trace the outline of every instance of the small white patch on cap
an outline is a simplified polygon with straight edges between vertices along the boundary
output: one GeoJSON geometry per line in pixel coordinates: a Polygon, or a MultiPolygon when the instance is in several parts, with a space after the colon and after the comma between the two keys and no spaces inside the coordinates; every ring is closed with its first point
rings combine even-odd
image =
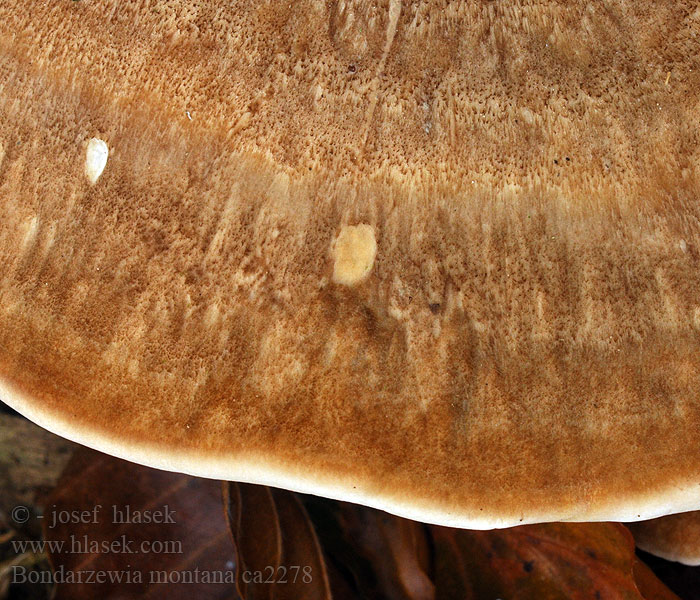
{"type": "Polygon", "coordinates": [[[687,244],[685,240],[683,239],[681,239],[679,245],[681,251],[685,253],[687,250],[687,244]]]}
{"type": "Polygon", "coordinates": [[[26,225],[26,230],[23,242],[24,247],[26,248],[32,245],[36,238],[39,224],[38,216],[34,216],[26,225]]]}
{"type": "Polygon", "coordinates": [[[109,153],[108,145],[104,141],[97,138],[91,138],[88,142],[86,150],[86,154],[85,173],[91,183],[95,184],[98,179],[101,175],[106,165],[109,153]]]}
{"type": "Polygon", "coordinates": [[[352,226],[344,226],[335,241],[332,251],[335,261],[334,265],[333,282],[350,286],[357,284],[366,279],[373,267],[377,250],[377,245],[374,230],[370,225],[363,224],[352,226]]]}
{"type": "Polygon", "coordinates": [[[696,307],[695,306],[693,317],[694,325],[696,329],[700,330],[700,306],[696,307]]]}

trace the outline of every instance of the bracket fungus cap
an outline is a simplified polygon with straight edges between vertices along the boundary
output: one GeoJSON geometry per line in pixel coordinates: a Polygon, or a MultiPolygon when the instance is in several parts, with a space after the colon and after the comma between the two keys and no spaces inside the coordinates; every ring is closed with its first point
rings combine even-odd
{"type": "Polygon", "coordinates": [[[401,1],[170,1],[31,2],[0,5],[0,398],[47,429],[103,451],[144,464],[205,476],[262,483],[359,502],[424,521],[481,529],[550,520],[635,520],[700,507],[700,11],[695,1],[570,2],[401,1]]]}
{"type": "Polygon", "coordinates": [[[645,551],[670,561],[674,561],[691,566],[700,566],[700,512],[695,511],[672,514],[647,521],[641,521],[627,524],[633,534],[637,547],[645,551]]]}

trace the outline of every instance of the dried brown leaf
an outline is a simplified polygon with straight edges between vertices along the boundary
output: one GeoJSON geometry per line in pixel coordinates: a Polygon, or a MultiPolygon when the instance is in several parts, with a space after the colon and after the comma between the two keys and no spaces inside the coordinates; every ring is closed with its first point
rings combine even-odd
{"type": "Polygon", "coordinates": [[[679,600],[679,597],[675,594],[658,579],[654,573],[645,563],[636,558],[634,565],[634,578],[638,589],[641,595],[644,600],[679,600]]]}
{"type": "Polygon", "coordinates": [[[278,572],[282,561],[282,541],[279,518],[270,487],[245,484],[223,483],[223,488],[228,520],[233,542],[236,547],[237,567],[237,579],[240,593],[247,600],[272,600],[275,585],[269,576],[278,572]],[[270,582],[265,585],[252,585],[248,583],[244,573],[266,570],[265,579],[270,582]]]}
{"type": "Polygon", "coordinates": [[[621,599],[638,600],[642,598],[635,584],[633,569],[635,559],[633,542],[628,532],[620,525],[609,523],[576,524],[572,523],[551,523],[488,531],[471,531],[432,527],[436,550],[437,572],[443,575],[437,582],[438,598],[456,597],[457,593],[471,594],[477,598],[498,597],[513,600],[556,600],[621,599]]]}
{"type": "MultiPolygon", "coordinates": [[[[695,567],[686,565],[676,562],[666,560],[642,551],[641,550],[638,554],[641,561],[651,569],[655,577],[671,590],[674,593],[683,600],[700,600],[700,567],[695,567]]],[[[645,593],[640,585],[640,590],[645,593]]],[[[650,597],[645,594],[645,598],[650,597]]]]}
{"type": "Polygon", "coordinates": [[[347,539],[354,547],[356,552],[367,559],[374,567],[376,577],[378,594],[391,600],[432,600],[435,596],[434,585],[428,575],[428,544],[425,526],[419,523],[397,517],[381,511],[347,503],[339,503],[339,512],[338,517],[347,539]]]}
{"type": "Polygon", "coordinates": [[[432,556],[428,534],[428,526],[367,507],[341,502],[336,502],[308,496],[303,498],[317,528],[328,564],[332,565],[342,574],[344,583],[355,591],[357,597],[368,599],[413,600],[432,600],[436,596],[431,574],[432,556]]]}
{"type": "Polygon", "coordinates": [[[331,600],[329,579],[324,557],[316,535],[315,529],[297,495],[291,492],[246,484],[224,483],[224,497],[229,526],[236,548],[236,566],[240,592],[245,600],[287,600],[331,600]]]}
{"type": "Polygon", "coordinates": [[[75,600],[99,598],[105,600],[126,598],[185,600],[215,600],[233,598],[233,574],[231,560],[233,550],[221,506],[220,486],[217,482],[146,468],[86,449],[76,452],[49,498],[43,521],[45,540],[62,544],[62,548],[48,546],[58,583],[56,598],[75,600]],[[146,517],[160,522],[145,523],[146,517]]]}

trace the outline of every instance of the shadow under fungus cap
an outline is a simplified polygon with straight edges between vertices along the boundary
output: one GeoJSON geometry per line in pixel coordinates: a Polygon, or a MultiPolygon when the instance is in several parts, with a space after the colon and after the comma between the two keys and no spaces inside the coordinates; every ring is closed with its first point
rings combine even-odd
{"type": "Polygon", "coordinates": [[[242,0],[2,2],[0,17],[0,397],[25,415],[58,434],[138,463],[200,475],[267,484],[369,504],[410,518],[484,529],[547,520],[635,520],[700,507],[700,12],[697,0],[582,1],[242,0]]]}

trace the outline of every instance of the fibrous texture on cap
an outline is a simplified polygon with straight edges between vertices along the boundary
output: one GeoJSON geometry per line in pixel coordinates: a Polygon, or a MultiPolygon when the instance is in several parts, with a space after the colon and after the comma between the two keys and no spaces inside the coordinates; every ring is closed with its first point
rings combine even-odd
{"type": "Polygon", "coordinates": [[[670,560],[696,566],[700,565],[700,512],[693,511],[669,515],[655,519],[628,524],[638,547],[657,556],[670,560]]]}
{"type": "Polygon", "coordinates": [[[700,13],[695,1],[584,2],[400,1],[129,1],[33,2],[0,6],[0,396],[35,421],[66,436],[137,462],[204,475],[272,484],[362,502],[423,520],[476,528],[553,519],[634,519],[696,508],[700,503],[700,13]]]}

